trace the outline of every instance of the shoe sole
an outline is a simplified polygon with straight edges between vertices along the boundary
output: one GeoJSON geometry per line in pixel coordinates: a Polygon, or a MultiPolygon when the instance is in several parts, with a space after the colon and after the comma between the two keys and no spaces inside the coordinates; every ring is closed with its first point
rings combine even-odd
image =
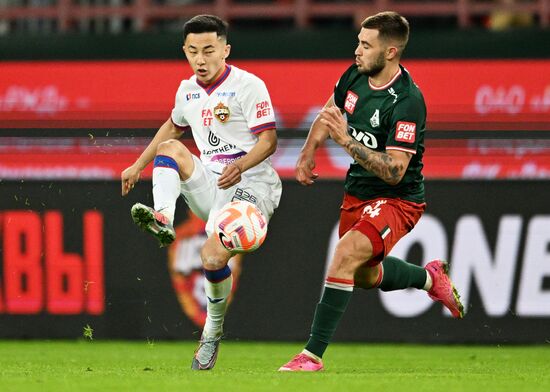
{"type": "Polygon", "coordinates": [[[174,233],[164,228],[158,227],[153,213],[147,206],[137,203],[131,208],[131,216],[136,225],[144,231],[151,233],[159,241],[160,247],[164,247],[172,243],[175,239],[174,233]]]}
{"type": "MultiPolygon", "coordinates": [[[[456,288],[450,279],[449,279],[451,286],[454,299],[459,311],[459,317],[457,318],[463,318],[464,316],[464,307],[462,303],[461,304],[460,296],[457,289],[456,288]]],[[[442,261],[441,260],[442,265],[445,275],[449,276],[449,266],[448,262],[442,261]]]]}
{"type": "Polygon", "coordinates": [[[192,364],[191,369],[194,370],[202,371],[205,370],[209,370],[213,369],[216,361],[215,359],[213,363],[207,364],[204,368],[196,358],[194,358],[192,364]]]}
{"type": "Polygon", "coordinates": [[[294,369],[281,367],[281,368],[278,369],[279,372],[317,372],[325,370],[322,368],[314,370],[295,369],[294,369]]]}
{"type": "Polygon", "coordinates": [[[214,354],[210,360],[206,365],[202,365],[196,357],[197,353],[201,346],[199,346],[199,347],[195,353],[195,356],[193,357],[191,369],[200,371],[205,370],[209,370],[213,369],[216,363],[219,351],[219,342],[218,345],[215,350],[214,354]]]}

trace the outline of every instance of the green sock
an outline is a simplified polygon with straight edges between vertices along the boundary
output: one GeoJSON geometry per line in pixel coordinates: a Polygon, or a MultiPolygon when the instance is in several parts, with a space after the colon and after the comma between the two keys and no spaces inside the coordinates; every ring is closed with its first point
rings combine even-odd
{"type": "Polygon", "coordinates": [[[345,311],[353,293],[354,292],[340,289],[336,289],[325,286],[324,292],[322,297],[316,308],[315,314],[311,330],[310,338],[305,348],[312,353],[320,357],[322,357],[345,311]]]}
{"type": "Polygon", "coordinates": [[[388,256],[382,261],[383,269],[383,277],[379,287],[383,291],[390,291],[408,288],[413,288],[422,289],[426,283],[427,273],[425,269],[392,256],[388,256]]]}

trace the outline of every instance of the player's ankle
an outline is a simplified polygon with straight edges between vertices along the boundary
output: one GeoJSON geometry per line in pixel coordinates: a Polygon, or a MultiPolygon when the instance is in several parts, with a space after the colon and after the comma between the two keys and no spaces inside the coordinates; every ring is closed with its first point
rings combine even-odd
{"type": "Polygon", "coordinates": [[[430,273],[426,269],[426,282],[424,285],[423,290],[428,291],[430,291],[433,285],[433,280],[430,273]]]}
{"type": "Polygon", "coordinates": [[[303,349],[302,354],[303,354],[309,357],[315,361],[317,362],[321,362],[322,360],[322,358],[307,350],[308,349],[303,349]]]}

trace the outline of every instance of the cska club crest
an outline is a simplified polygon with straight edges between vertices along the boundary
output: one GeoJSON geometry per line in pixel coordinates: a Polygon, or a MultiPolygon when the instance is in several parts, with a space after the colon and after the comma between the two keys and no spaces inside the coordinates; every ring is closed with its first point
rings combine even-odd
{"type": "Polygon", "coordinates": [[[228,107],[226,106],[221,102],[220,101],[215,107],[213,111],[214,116],[222,123],[223,123],[227,122],[230,116],[230,112],[228,107]]]}

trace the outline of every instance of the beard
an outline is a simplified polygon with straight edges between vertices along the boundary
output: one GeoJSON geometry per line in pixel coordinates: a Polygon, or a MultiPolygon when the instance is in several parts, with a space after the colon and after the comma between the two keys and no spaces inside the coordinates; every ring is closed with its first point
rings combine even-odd
{"type": "Polygon", "coordinates": [[[386,63],[384,55],[384,53],[380,53],[380,54],[375,60],[368,68],[358,68],[359,72],[364,75],[371,77],[375,76],[381,72],[385,67],[386,63]]]}

